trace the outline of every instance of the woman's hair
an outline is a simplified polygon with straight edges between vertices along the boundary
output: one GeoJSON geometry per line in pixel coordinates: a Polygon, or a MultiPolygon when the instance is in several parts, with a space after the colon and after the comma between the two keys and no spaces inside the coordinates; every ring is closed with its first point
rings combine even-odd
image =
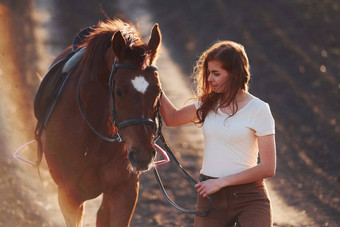
{"type": "Polygon", "coordinates": [[[230,106],[232,111],[231,117],[238,111],[238,106],[236,100],[236,94],[240,89],[248,92],[248,83],[250,79],[250,70],[248,58],[242,45],[232,41],[219,41],[213,45],[201,55],[194,68],[193,77],[196,84],[196,92],[197,98],[201,103],[200,107],[198,108],[196,112],[199,124],[203,124],[205,118],[210,110],[216,111],[219,107],[225,107],[230,106]],[[223,93],[215,93],[208,82],[209,71],[208,73],[208,61],[218,61],[222,64],[222,68],[230,73],[230,76],[226,82],[223,93]]]}

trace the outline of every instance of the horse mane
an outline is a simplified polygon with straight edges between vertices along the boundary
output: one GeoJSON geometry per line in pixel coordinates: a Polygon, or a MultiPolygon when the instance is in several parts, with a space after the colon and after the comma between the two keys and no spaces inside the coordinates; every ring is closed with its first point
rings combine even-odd
{"type": "Polygon", "coordinates": [[[84,56],[80,64],[83,70],[83,74],[87,75],[91,78],[95,77],[106,69],[105,64],[105,55],[107,50],[111,45],[111,41],[113,36],[115,32],[120,31],[122,35],[125,39],[127,43],[126,57],[134,61],[138,65],[142,66],[146,64],[151,63],[152,59],[149,59],[150,54],[147,46],[142,41],[139,34],[134,26],[130,23],[125,22],[116,18],[111,20],[110,19],[105,22],[101,21],[98,23],[97,27],[93,28],[93,32],[92,32],[87,36],[85,42],[79,47],[86,47],[86,52],[85,50],[84,56]]]}

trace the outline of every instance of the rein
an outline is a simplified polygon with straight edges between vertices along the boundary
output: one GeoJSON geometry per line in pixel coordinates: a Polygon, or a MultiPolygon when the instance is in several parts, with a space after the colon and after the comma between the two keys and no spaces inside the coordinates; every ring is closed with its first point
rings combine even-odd
{"type": "MultiPolygon", "coordinates": [[[[186,209],[180,206],[173,201],[167,194],[158,172],[157,167],[153,168],[155,177],[163,195],[168,202],[175,208],[187,214],[191,214],[199,216],[205,216],[209,214],[213,209],[211,196],[207,196],[207,198],[209,202],[209,207],[206,211],[200,212],[193,210],[186,209]]],[[[176,164],[182,171],[186,176],[194,185],[198,183],[183,167],[177,159],[171,149],[168,145],[163,135],[161,130],[162,128],[162,121],[160,121],[159,124],[159,132],[158,137],[164,146],[166,150],[167,154],[169,154],[175,162],[176,164]]],[[[159,110],[158,113],[159,117],[161,120],[161,116],[159,110]]]]}
{"type": "MultiPolygon", "coordinates": [[[[162,118],[159,111],[162,92],[157,102],[157,114],[158,128],[156,123],[153,119],[147,118],[136,118],[125,120],[121,122],[117,120],[114,102],[114,86],[115,84],[114,75],[118,68],[131,69],[138,69],[138,67],[134,65],[128,64],[117,63],[115,58],[111,71],[108,84],[110,93],[111,103],[112,108],[111,111],[111,117],[115,127],[117,128],[116,133],[112,138],[103,135],[94,128],[88,120],[83,110],[80,98],[80,87],[81,77],[79,78],[77,90],[77,95],[78,107],[81,114],[83,118],[91,130],[98,136],[102,139],[109,142],[120,142],[124,143],[119,133],[120,129],[133,125],[151,125],[154,129],[154,135],[157,137],[154,139],[154,143],[157,150],[161,151],[167,160],[167,154],[169,154],[175,162],[176,164],[193,184],[197,184],[197,182],[182,166],[179,162],[166,142],[162,133],[162,118]],[[159,139],[164,146],[166,150],[165,153],[156,143],[159,139]]],[[[168,195],[161,180],[157,169],[157,165],[161,165],[156,163],[156,166],[153,168],[155,177],[163,195],[168,202],[175,208],[187,214],[191,214],[201,216],[205,216],[212,211],[212,200],[210,196],[207,197],[210,206],[206,211],[200,212],[183,208],[174,202],[168,195]]],[[[146,69],[155,70],[159,69],[155,66],[151,65],[151,66],[146,67],[146,69]]],[[[169,161],[159,161],[163,164],[169,161]]]]}

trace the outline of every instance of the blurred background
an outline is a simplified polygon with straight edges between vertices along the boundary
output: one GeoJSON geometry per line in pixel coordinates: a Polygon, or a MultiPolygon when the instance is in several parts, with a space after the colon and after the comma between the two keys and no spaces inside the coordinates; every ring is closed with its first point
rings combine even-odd
{"type": "MultiPolygon", "coordinates": [[[[0,155],[0,226],[64,226],[58,221],[52,221],[61,217],[59,213],[53,218],[46,214],[54,210],[49,203],[49,196],[39,194],[38,189],[50,190],[47,181],[40,181],[36,171],[17,162],[11,156],[15,149],[32,138],[35,124],[32,107],[35,92],[41,77],[45,74],[54,56],[71,43],[77,32],[86,27],[106,19],[105,14],[112,18],[118,17],[132,21],[144,34],[145,16],[152,24],[147,27],[145,35],[146,41],[153,23],[159,23],[163,38],[163,44],[167,49],[170,58],[189,81],[192,69],[200,53],[218,40],[233,40],[244,45],[250,61],[252,77],[250,85],[250,92],[270,104],[276,123],[276,131],[278,166],[276,176],[270,179],[272,188],[289,207],[293,207],[312,221],[302,222],[297,226],[337,226],[340,222],[340,50],[340,1],[320,0],[271,1],[261,0],[256,1],[248,0],[198,0],[194,1],[184,0],[161,1],[155,0],[72,0],[0,0],[0,155]]],[[[178,222],[162,221],[154,218],[157,209],[153,212],[145,212],[149,205],[147,195],[142,193],[139,203],[146,202],[145,206],[137,206],[132,226],[191,226],[192,217],[164,213],[162,218],[175,219],[181,217],[178,222]]],[[[199,169],[199,164],[188,168],[197,173],[199,169]]],[[[295,226],[277,222],[275,226],[295,226]]],[[[162,200],[160,206],[169,206],[162,200]]],[[[169,208],[169,212],[174,212],[174,208],[169,208]]],[[[190,149],[182,144],[181,148],[190,149]]]]}

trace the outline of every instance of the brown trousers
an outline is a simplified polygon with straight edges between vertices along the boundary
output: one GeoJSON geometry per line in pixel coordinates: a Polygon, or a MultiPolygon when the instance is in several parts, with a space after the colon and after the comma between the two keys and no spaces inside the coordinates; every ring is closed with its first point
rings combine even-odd
{"type": "MultiPolygon", "coordinates": [[[[213,206],[214,209],[206,216],[202,217],[195,215],[194,227],[228,227],[232,226],[249,227],[268,227],[272,226],[272,219],[270,202],[266,188],[263,180],[258,181],[246,184],[226,187],[211,195],[213,206]]],[[[197,211],[202,211],[206,210],[210,207],[208,199],[204,198],[198,194],[196,208],[197,211]]],[[[200,180],[203,181],[209,179],[207,176],[201,175],[200,180]]]]}

